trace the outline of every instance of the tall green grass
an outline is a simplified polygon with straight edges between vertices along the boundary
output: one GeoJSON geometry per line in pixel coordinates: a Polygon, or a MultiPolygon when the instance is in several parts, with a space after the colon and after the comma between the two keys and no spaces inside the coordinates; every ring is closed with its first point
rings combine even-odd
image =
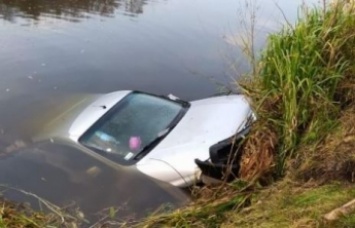
{"type": "Polygon", "coordinates": [[[270,36],[266,48],[262,54],[257,75],[248,83],[243,84],[245,91],[253,99],[260,120],[276,131],[277,139],[277,144],[275,148],[277,175],[283,175],[287,159],[294,156],[299,147],[304,144],[315,145],[323,140],[328,133],[338,124],[337,119],[342,109],[353,101],[354,90],[344,85],[354,81],[355,51],[355,7],[349,3],[341,1],[325,9],[313,9],[306,12],[304,17],[293,28],[287,27],[279,33],[270,36]]]}

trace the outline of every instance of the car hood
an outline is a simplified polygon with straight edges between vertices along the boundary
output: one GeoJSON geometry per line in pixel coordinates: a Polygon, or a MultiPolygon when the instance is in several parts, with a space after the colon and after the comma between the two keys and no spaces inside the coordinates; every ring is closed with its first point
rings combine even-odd
{"type": "MultiPolygon", "coordinates": [[[[46,200],[60,207],[66,207],[70,205],[82,211],[89,224],[95,223],[100,217],[98,216],[99,212],[110,213],[104,209],[111,208],[118,208],[116,215],[118,219],[123,219],[127,216],[135,216],[139,218],[145,215],[147,211],[152,211],[165,204],[178,206],[187,202],[188,198],[181,190],[167,184],[155,181],[140,173],[134,169],[126,167],[119,167],[103,159],[97,159],[94,154],[90,155],[90,152],[83,151],[71,145],[50,143],[42,143],[8,154],[0,154],[0,183],[6,185],[4,196],[11,200],[23,202],[30,202],[35,209],[39,203],[39,199],[46,200]]],[[[5,188],[1,184],[0,189],[5,188]]]]}
{"type": "Polygon", "coordinates": [[[252,112],[248,103],[245,97],[241,95],[230,95],[226,96],[215,97],[191,102],[191,106],[185,115],[172,131],[143,159],[139,162],[142,164],[152,159],[158,159],[168,163],[176,168],[180,173],[180,167],[195,166],[194,159],[197,158],[204,160],[209,159],[209,147],[219,142],[232,136],[243,128],[248,118],[252,112]]]}

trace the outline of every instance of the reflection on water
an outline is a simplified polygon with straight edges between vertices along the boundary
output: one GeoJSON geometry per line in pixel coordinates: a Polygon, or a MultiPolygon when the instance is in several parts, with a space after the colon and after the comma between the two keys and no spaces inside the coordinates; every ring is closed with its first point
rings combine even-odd
{"type": "Polygon", "coordinates": [[[0,14],[3,20],[14,21],[18,17],[23,17],[38,20],[43,15],[64,19],[75,22],[80,20],[80,18],[87,18],[91,14],[97,14],[101,16],[111,16],[114,14],[115,10],[120,8],[130,16],[134,16],[143,13],[143,7],[146,3],[146,0],[62,0],[58,1],[38,0],[0,0],[0,14]]]}

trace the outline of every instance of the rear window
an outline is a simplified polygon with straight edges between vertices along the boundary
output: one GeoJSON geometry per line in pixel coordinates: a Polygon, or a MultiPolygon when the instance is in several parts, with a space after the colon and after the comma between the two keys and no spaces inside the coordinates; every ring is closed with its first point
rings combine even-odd
{"type": "Polygon", "coordinates": [[[114,107],[85,133],[79,140],[81,144],[120,164],[127,165],[135,163],[134,159],[145,147],[153,142],[156,138],[161,136],[162,133],[166,133],[169,129],[177,120],[184,109],[182,104],[163,98],[141,93],[135,92],[128,95],[114,107]]]}

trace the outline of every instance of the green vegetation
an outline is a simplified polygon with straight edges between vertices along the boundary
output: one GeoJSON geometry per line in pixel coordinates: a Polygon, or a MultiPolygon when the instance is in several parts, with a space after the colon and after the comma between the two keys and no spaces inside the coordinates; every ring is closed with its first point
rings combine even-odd
{"type": "MultiPolygon", "coordinates": [[[[265,127],[272,132],[269,136],[264,136],[263,140],[251,140],[255,149],[255,142],[263,144],[267,141],[272,142],[273,153],[276,157],[276,173],[279,177],[283,175],[288,161],[301,153],[304,146],[316,147],[322,144],[326,144],[325,139],[340,124],[339,119],[346,110],[354,107],[354,80],[355,66],[354,62],[355,52],[355,8],[347,3],[340,2],[324,10],[315,9],[308,12],[305,18],[299,21],[295,28],[286,28],[281,33],[270,36],[267,47],[263,53],[260,62],[260,69],[251,82],[243,84],[245,91],[253,100],[260,120],[258,124],[263,125],[256,132],[265,127]]],[[[256,147],[257,152],[250,151],[254,154],[263,153],[263,147],[256,147]]],[[[250,137],[260,137],[257,132],[250,137]]]]}
{"type": "Polygon", "coordinates": [[[256,188],[251,192],[245,192],[241,193],[237,191],[233,192],[227,191],[225,197],[214,200],[201,203],[201,202],[186,209],[177,211],[171,214],[163,215],[152,217],[137,226],[138,227],[239,227],[243,228],[256,227],[268,228],[279,227],[327,227],[331,228],[336,227],[354,227],[355,216],[344,217],[338,221],[331,223],[327,223],[322,219],[323,215],[335,208],[347,202],[355,197],[355,190],[353,185],[339,182],[335,182],[321,185],[315,182],[304,184],[296,183],[289,180],[285,180],[264,188],[256,188]]]}
{"type": "MultiPolygon", "coordinates": [[[[244,78],[239,82],[245,92],[251,99],[258,116],[258,120],[246,141],[240,174],[242,180],[216,187],[203,187],[196,192],[196,202],[187,208],[170,213],[151,216],[141,223],[133,225],[140,227],[355,227],[355,215],[348,215],[332,223],[326,222],[323,218],[324,214],[354,198],[355,157],[353,153],[355,145],[355,1],[339,1],[335,3],[324,4],[324,8],[308,10],[294,27],[286,27],[279,33],[270,36],[266,47],[254,68],[253,75],[244,78]]],[[[5,212],[0,206],[0,227],[40,227],[49,220],[38,214],[23,215],[10,209],[5,212]],[[16,226],[10,225],[16,223],[20,224],[16,226]]],[[[132,227],[132,223],[126,225],[132,227]]]]}
{"type": "Polygon", "coordinates": [[[323,215],[336,207],[340,206],[355,197],[353,182],[355,174],[355,157],[353,153],[355,146],[355,7],[355,1],[339,1],[326,4],[321,8],[308,10],[294,27],[286,27],[280,33],[269,36],[267,46],[257,63],[253,63],[254,71],[252,76],[248,75],[239,82],[244,91],[251,99],[258,116],[258,120],[247,140],[242,160],[241,179],[245,181],[224,185],[214,189],[206,187],[202,189],[196,203],[188,208],[169,214],[151,217],[139,226],[152,227],[170,226],[179,227],[330,227],[355,227],[355,216],[345,217],[334,223],[329,224],[323,220],[323,215]],[[216,192],[212,196],[205,192],[216,192]]]}
{"type": "Polygon", "coordinates": [[[227,227],[263,227],[267,228],[278,227],[343,227],[347,222],[350,224],[349,219],[336,222],[338,223],[328,224],[321,220],[322,216],[340,205],[345,203],[355,197],[355,191],[353,186],[337,183],[320,186],[315,185],[301,186],[297,186],[290,183],[281,183],[267,189],[255,195],[251,206],[240,212],[241,213],[228,212],[223,225],[227,227]]]}

